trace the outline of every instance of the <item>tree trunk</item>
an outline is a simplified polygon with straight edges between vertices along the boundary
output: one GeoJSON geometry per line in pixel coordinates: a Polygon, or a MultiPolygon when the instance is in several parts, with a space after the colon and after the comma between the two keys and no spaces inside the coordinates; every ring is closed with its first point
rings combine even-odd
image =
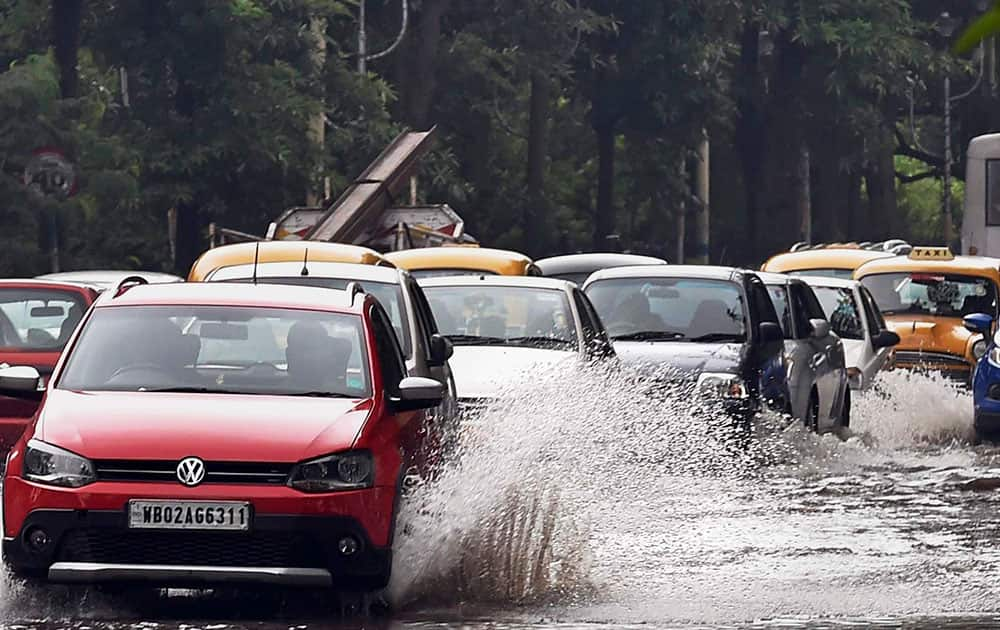
{"type": "Polygon", "coordinates": [[[407,47],[397,55],[398,71],[401,79],[402,105],[406,122],[416,129],[427,129],[431,124],[431,112],[436,91],[437,52],[441,35],[441,20],[448,9],[451,0],[423,0],[421,9],[417,15],[415,27],[408,36],[409,42],[407,47]]]}
{"type": "Polygon", "coordinates": [[[607,250],[609,245],[609,236],[614,233],[616,222],[614,200],[615,146],[615,124],[603,121],[595,124],[594,129],[597,137],[598,147],[598,185],[596,211],[594,223],[593,244],[594,249],[598,251],[607,250]]]}
{"type": "Polygon", "coordinates": [[[527,152],[527,198],[521,217],[523,230],[529,249],[536,250],[528,253],[542,253],[548,250],[550,230],[549,210],[545,193],[545,176],[547,157],[551,84],[550,79],[537,71],[533,71],[531,79],[527,152]]]}
{"type": "Polygon", "coordinates": [[[761,110],[762,91],[760,83],[759,54],[760,27],[749,20],[743,30],[737,76],[737,115],[735,133],[735,142],[741,165],[745,201],[747,253],[751,260],[756,260],[758,252],[758,218],[760,211],[760,191],[762,184],[762,166],[766,152],[764,119],[761,110]]]}
{"type": "Polygon", "coordinates": [[[79,38],[82,9],[82,0],[52,0],[51,11],[55,57],[59,67],[60,77],[60,90],[63,98],[75,98],[78,94],[78,60],[79,38]]]}
{"type": "Polygon", "coordinates": [[[869,228],[871,232],[870,238],[874,240],[882,240],[895,237],[894,231],[904,226],[896,226],[897,205],[895,184],[894,143],[889,133],[885,132],[876,138],[879,143],[876,156],[865,173],[865,178],[869,204],[869,228]]]}

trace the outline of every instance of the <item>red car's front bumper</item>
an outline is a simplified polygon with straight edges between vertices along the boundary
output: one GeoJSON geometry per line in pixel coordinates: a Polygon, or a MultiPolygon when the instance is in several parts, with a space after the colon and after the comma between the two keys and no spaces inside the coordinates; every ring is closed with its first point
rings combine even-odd
{"type": "Polygon", "coordinates": [[[4,559],[15,572],[63,581],[139,581],[172,585],[203,584],[207,582],[263,582],[379,588],[388,575],[397,490],[392,486],[318,495],[306,494],[285,486],[260,486],[209,484],[190,489],[167,483],[97,482],[79,489],[51,488],[15,477],[7,477],[3,495],[4,559]],[[249,501],[253,507],[250,531],[228,532],[197,530],[140,530],[128,528],[126,505],[131,499],[168,499],[184,501],[249,501]],[[345,554],[338,543],[349,535],[361,544],[353,553],[345,554]],[[43,537],[31,537],[38,529],[45,531],[43,537]]]}

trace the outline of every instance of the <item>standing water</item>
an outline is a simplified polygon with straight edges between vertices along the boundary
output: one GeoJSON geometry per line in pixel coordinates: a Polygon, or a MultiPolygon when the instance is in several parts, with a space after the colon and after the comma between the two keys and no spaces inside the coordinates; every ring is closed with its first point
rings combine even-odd
{"type": "MultiPolygon", "coordinates": [[[[527,619],[545,624],[728,624],[781,618],[780,627],[823,626],[817,618],[890,624],[901,618],[928,627],[970,623],[968,616],[995,610],[994,578],[1000,563],[994,540],[1000,525],[994,488],[1000,485],[1000,451],[971,445],[971,397],[944,380],[900,372],[884,374],[876,390],[855,398],[851,431],[845,436],[817,436],[784,418],[764,417],[750,448],[740,448],[716,411],[701,404],[689,388],[662,389],[615,374],[593,372],[587,374],[553,373],[512,385],[493,403],[463,424],[452,455],[437,478],[411,490],[398,523],[394,577],[388,594],[401,624],[445,628],[465,617],[501,621],[510,628],[527,619]]],[[[19,596],[16,585],[6,591],[5,618],[18,623],[41,617],[72,620],[86,618],[90,627],[127,614],[92,596],[69,605],[41,607],[19,596]]],[[[992,617],[973,617],[986,628],[992,617]]],[[[281,615],[294,619],[298,611],[285,609],[281,615]]]]}

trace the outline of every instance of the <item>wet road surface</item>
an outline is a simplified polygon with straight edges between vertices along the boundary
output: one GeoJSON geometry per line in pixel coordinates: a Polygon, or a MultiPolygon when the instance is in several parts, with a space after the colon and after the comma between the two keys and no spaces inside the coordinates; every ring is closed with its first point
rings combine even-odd
{"type": "Polygon", "coordinates": [[[690,397],[681,392],[656,403],[621,396],[621,384],[602,379],[536,381],[505,404],[487,411],[463,437],[459,455],[439,482],[418,489],[402,520],[389,614],[369,602],[291,595],[284,599],[263,594],[192,595],[188,593],[108,595],[88,588],[29,591],[8,582],[1,597],[4,628],[27,628],[224,630],[228,628],[511,628],[533,627],[1000,628],[997,577],[1000,573],[1000,447],[972,445],[970,396],[936,379],[889,374],[881,392],[857,400],[849,436],[813,436],[779,419],[767,419],[750,456],[724,447],[724,439],[704,433],[705,418],[693,412],[690,397]]]}

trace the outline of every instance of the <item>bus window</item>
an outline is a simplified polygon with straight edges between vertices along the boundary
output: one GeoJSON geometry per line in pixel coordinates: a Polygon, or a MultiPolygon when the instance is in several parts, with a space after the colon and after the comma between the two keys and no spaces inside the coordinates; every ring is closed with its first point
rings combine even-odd
{"type": "Polygon", "coordinates": [[[986,161],[986,200],[987,204],[986,221],[988,226],[1000,226],[1000,160],[994,159],[986,161]]]}

